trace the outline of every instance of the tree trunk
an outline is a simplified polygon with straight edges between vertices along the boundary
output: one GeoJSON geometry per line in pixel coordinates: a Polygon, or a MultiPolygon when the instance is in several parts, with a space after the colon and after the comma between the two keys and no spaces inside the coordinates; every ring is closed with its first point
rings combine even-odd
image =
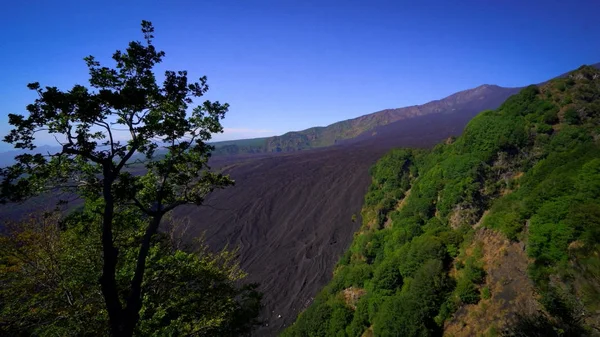
{"type": "Polygon", "coordinates": [[[121,329],[123,317],[122,313],[123,311],[119,298],[116,280],[116,269],[118,254],[117,249],[114,247],[113,240],[112,226],[114,214],[114,200],[112,194],[112,184],[113,178],[109,168],[105,165],[104,170],[103,198],[105,203],[104,208],[102,231],[103,265],[102,275],[100,279],[101,289],[106,305],[109,318],[110,331],[112,336],[122,336],[121,329]]]}
{"type": "Polygon", "coordinates": [[[127,305],[124,311],[125,311],[123,326],[123,336],[131,337],[139,320],[139,312],[142,306],[141,288],[145,271],[146,261],[149,251],[151,245],[152,237],[157,233],[160,222],[164,214],[160,210],[158,214],[153,216],[151,221],[146,230],[142,242],[138,256],[136,268],[134,276],[131,282],[131,290],[127,301],[127,305]]]}

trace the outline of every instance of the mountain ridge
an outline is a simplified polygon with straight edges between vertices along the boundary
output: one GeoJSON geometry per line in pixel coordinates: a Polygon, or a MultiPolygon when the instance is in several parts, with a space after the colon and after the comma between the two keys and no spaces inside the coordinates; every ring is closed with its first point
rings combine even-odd
{"type": "MultiPolygon", "coordinates": [[[[473,88],[462,90],[440,99],[430,101],[426,103],[397,108],[388,108],[353,118],[340,121],[324,126],[317,126],[297,131],[290,131],[278,136],[214,142],[215,150],[214,155],[234,155],[248,153],[265,153],[292,152],[334,145],[342,141],[346,141],[360,136],[365,137],[372,130],[404,119],[426,114],[440,112],[444,107],[434,106],[451,102],[455,104],[461,104],[461,100],[477,94],[498,95],[501,101],[518,92],[525,87],[504,87],[493,84],[483,84],[473,88]]],[[[600,70],[600,62],[589,65],[600,70]]],[[[561,78],[566,76],[571,72],[567,72],[553,78],[561,78]]],[[[541,86],[550,80],[536,84],[541,86]]],[[[494,105],[491,109],[498,107],[494,105]]]]}
{"type": "Polygon", "coordinates": [[[318,126],[299,131],[292,131],[279,136],[219,142],[212,143],[216,148],[213,154],[220,155],[234,155],[244,153],[267,153],[292,152],[314,148],[329,146],[363,135],[376,128],[413,117],[444,112],[448,112],[448,108],[461,109],[466,104],[472,103],[477,95],[482,100],[489,96],[499,96],[502,100],[517,92],[520,88],[508,88],[489,84],[485,84],[474,88],[460,91],[440,99],[421,104],[398,108],[385,109],[354,118],[336,122],[327,126],[318,126]]]}

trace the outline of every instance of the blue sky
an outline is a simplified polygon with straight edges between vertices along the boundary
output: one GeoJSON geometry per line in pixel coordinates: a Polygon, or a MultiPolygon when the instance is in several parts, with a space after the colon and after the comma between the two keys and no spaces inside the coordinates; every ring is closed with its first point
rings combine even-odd
{"type": "MultiPolygon", "coordinates": [[[[142,19],[153,21],[156,28],[155,44],[168,55],[158,71],[186,69],[193,78],[207,75],[211,89],[207,98],[230,103],[232,108],[223,123],[227,131],[216,140],[267,136],[327,124],[383,109],[419,104],[485,83],[506,86],[520,86],[538,82],[585,64],[600,62],[600,19],[600,0],[546,1],[523,0],[423,1],[339,1],[315,0],[239,1],[219,0],[189,1],[56,1],[35,0],[4,2],[0,15],[0,135],[8,133],[7,113],[23,113],[25,106],[35,98],[25,85],[34,81],[66,89],[75,83],[87,83],[87,72],[82,58],[90,54],[107,61],[114,50],[123,49],[128,41],[141,38],[138,27],[142,19]]],[[[0,144],[0,150],[10,149],[6,144],[0,144]]]]}

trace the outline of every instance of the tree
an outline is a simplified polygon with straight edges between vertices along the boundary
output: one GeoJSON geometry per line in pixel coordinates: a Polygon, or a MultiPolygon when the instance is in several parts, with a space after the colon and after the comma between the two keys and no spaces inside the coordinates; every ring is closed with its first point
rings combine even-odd
{"type": "Polygon", "coordinates": [[[116,51],[111,58],[116,62],[113,68],[103,66],[92,56],[84,58],[89,70],[91,88],[76,84],[67,92],[54,87],[42,88],[39,83],[32,83],[27,86],[39,95],[34,103],[27,106],[28,116],[9,114],[9,122],[15,128],[3,139],[18,149],[35,149],[34,141],[39,132],[47,132],[55,136],[62,147],[60,152],[52,154],[24,154],[16,157],[17,163],[1,171],[2,180],[0,202],[20,201],[37,194],[62,190],[82,196],[87,202],[97,206],[97,212],[101,214],[102,272],[100,283],[109,318],[111,334],[115,336],[131,336],[139,320],[139,313],[142,303],[142,287],[148,254],[162,218],[166,214],[180,205],[189,204],[201,205],[206,195],[215,189],[234,184],[229,177],[211,171],[207,163],[212,147],[206,143],[213,133],[222,132],[221,121],[228,109],[228,104],[206,101],[187,112],[194,99],[202,97],[208,89],[206,77],[199,78],[199,82],[188,83],[187,71],[165,71],[162,86],[158,85],[153,70],[154,66],[162,61],[165,53],[156,49],[152,43],[154,28],[150,22],[142,21],[143,42],[131,41],[125,51],[116,51]],[[114,243],[115,232],[120,226],[116,216],[122,208],[135,206],[146,219],[144,233],[139,243],[135,271],[129,283],[125,298],[121,301],[115,275],[120,253],[114,243]],[[144,168],[144,173],[136,175],[127,169],[137,164],[144,168]],[[118,135],[124,129],[128,139],[122,140],[118,135]]]}

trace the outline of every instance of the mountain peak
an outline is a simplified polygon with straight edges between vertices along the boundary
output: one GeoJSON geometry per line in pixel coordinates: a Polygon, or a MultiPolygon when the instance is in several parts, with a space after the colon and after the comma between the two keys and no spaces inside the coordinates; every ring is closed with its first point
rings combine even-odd
{"type": "Polygon", "coordinates": [[[500,86],[493,84],[484,84],[482,85],[481,85],[473,89],[474,90],[479,89],[496,88],[501,88],[500,86]]]}

